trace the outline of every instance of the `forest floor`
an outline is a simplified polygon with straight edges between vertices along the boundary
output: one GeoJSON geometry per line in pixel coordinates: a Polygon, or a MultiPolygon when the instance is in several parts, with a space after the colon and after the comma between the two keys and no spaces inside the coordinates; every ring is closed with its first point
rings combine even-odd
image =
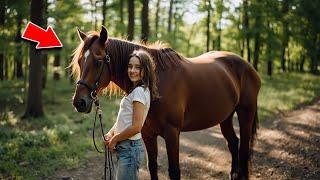
{"type": "MultiPolygon", "coordinates": [[[[320,179],[320,99],[316,99],[311,105],[301,106],[300,108],[287,112],[280,112],[277,117],[270,118],[261,123],[258,132],[258,137],[255,145],[253,154],[251,179],[320,179]]],[[[231,157],[220,130],[219,126],[201,131],[182,133],[180,139],[180,161],[181,175],[182,179],[228,179],[231,161],[231,157]]],[[[103,156],[97,156],[88,160],[86,164],[78,168],[58,170],[50,179],[102,179],[103,175],[104,160],[103,156]]],[[[158,155],[159,172],[159,179],[168,179],[167,164],[167,159],[164,142],[162,138],[158,138],[159,156],[158,155]]],[[[140,170],[140,179],[150,179],[146,166],[140,170]]],[[[237,135],[239,130],[236,124],[237,135]]],[[[233,123],[237,124],[235,119],[233,123]]]]}

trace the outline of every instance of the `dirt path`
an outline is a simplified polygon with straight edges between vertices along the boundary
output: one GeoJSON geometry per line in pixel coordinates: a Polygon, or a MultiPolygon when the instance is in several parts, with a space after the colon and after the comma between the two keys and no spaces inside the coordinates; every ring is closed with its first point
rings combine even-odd
{"type": "MultiPolygon", "coordinates": [[[[287,113],[281,117],[268,120],[262,124],[260,124],[260,128],[258,132],[258,140],[256,143],[253,159],[251,179],[320,179],[320,99],[312,105],[287,113]]],[[[223,137],[218,126],[202,131],[182,133],[180,143],[180,164],[182,179],[228,179],[230,168],[231,158],[223,137]]],[[[103,171],[103,157],[99,156],[90,160],[86,166],[75,169],[65,170],[58,171],[55,176],[50,178],[55,179],[101,179],[103,171]]],[[[165,153],[164,142],[162,138],[158,138],[159,145],[159,179],[168,179],[167,166],[167,158],[165,153]]],[[[145,166],[140,173],[141,179],[149,179],[148,171],[145,166]]]]}

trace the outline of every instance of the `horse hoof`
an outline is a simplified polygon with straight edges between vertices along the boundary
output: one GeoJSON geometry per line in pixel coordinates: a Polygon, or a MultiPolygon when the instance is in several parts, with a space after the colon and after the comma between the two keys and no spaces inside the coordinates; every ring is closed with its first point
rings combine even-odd
{"type": "Polygon", "coordinates": [[[240,178],[239,177],[239,173],[235,172],[234,172],[230,174],[230,179],[233,180],[239,180],[240,178]]]}

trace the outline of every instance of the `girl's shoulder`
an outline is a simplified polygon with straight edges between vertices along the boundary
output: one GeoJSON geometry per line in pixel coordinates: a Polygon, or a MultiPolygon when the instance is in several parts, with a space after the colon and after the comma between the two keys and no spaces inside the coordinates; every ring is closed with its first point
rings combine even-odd
{"type": "Polygon", "coordinates": [[[135,92],[142,92],[149,91],[149,90],[148,86],[146,89],[143,84],[142,86],[138,86],[133,89],[132,93],[135,92]]]}

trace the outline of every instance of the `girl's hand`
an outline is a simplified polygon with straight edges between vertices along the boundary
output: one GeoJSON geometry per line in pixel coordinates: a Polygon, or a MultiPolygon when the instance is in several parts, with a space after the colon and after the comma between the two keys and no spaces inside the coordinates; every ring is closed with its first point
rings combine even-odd
{"type": "Polygon", "coordinates": [[[117,137],[116,135],[112,137],[109,141],[108,146],[111,150],[115,150],[116,148],[115,147],[118,142],[117,137]]]}
{"type": "Polygon", "coordinates": [[[104,139],[105,141],[104,140],[105,145],[108,145],[110,141],[114,134],[110,132],[108,132],[108,133],[104,135],[104,139]]]}

